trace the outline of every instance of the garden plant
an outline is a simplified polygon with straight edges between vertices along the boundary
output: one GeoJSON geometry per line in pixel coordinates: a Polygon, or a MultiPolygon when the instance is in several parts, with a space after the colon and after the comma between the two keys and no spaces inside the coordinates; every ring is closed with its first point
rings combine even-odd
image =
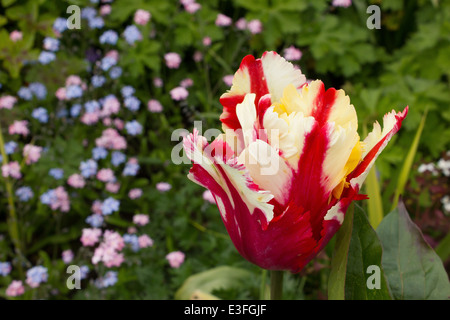
{"type": "Polygon", "coordinates": [[[186,300],[190,299],[257,300],[448,300],[450,288],[450,1],[433,0],[68,0],[0,0],[0,300],[186,300]]]}

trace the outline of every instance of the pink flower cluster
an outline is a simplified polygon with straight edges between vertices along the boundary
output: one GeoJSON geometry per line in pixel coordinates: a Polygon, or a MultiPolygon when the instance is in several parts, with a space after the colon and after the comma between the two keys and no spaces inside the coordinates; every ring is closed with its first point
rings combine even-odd
{"type": "Polygon", "coordinates": [[[151,15],[150,12],[147,11],[142,9],[138,9],[135,13],[134,18],[134,22],[137,24],[142,25],[146,25],[149,21],[151,19],[151,15]]]}
{"type": "Polygon", "coordinates": [[[70,209],[70,202],[68,194],[62,186],[60,186],[54,189],[53,197],[53,201],[50,204],[50,208],[53,210],[59,210],[62,212],[68,212],[70,209]]]}
{"type": "Polygon", "coordinates": [[[182,60],[179,54],[174,52],[169,52],[164,55],[164,59],[167,67],[171,69],[175,69],[179,68],[180,65],[182,60]]]}
{"type": "Polygon", "coordinates": [[[167,259],[169,263],[172,268],[179,268],[183,263],[185,258],[185,254],[183,252],[179,251],[173,251],[166,255],[166,259],[167,259]]]}
{"type": "Polygon", "coordinates": [[[136,199],[141,197],[143,192],[142,191],[142,190],[138,188],[134,188],[129,191],[128,195],[130,199],[136,199]]]}
{"type": "Polygon", "coordinates": [[[201,9],[201,5],[194,0],[180,0],[180,2],[183,6],[186,11],[192,14],[193,14],[199,10],[201,9]]]}
{"type": "Polygon", "coordinates": [[[97,178],[99,181],[106,182],[114,182],[116,179],[113,170],[109,168],[102,168],[104,169],[100,169],[97,173],[97,178]]]}
{"type": "Polygon", "coordinates": [[[13,280],[6,290],[6,295],[10,297],[16,297],[21,295],[24,294],[25,290],[24,285],[23,287],[23,282],[18,280],[13,280]]]}
{"type": "Polygon", "coordinates": [[[154,99],[150,99],[147,104],[148,108],[149,111],[155,113],[159,113],[163,111],[163,108],[161,104],[158,100],[154,99]]]}
{"type": "Polygon", "coordinates": [[[144,226],[148,224],[150,219],[149,220],[149,216],[144,214],[137,214],[133,216],[133,223],[140,226],[144,226]]]}
{"type": "Polygon", "coordinates": [[[17,161],[13,161],[6,164],[3,164],[1,168],[2,170],[2,176],[6,178],[6,177],[10,177],[15,179],[19,179],[23,176],[22,175],[20,171],[20,166],[18,162],[17,161]]]}
{"type": "Polygon", "coordinates": [[[13,96],[8,95],[0,97],[0,109],[12,109],[12,108],[17,101],[17,98],[13,96]]]}
{"type": "Polygon", "coordinates": [[[103,236],[103,242],[100,243],[99,247],[97,247],[92,258],[92,264],[97,264],[102,261],[106,267],[118,267],[123,263],[124,259],[123,253],[119,253],[123,248],[125,244],[120,234],[114,231],[106,230],[103,236]]]}
{"type": "Polygon", "coordinates": [[[103,148],[117,150],[126,149],[127,145],[125,138],[120,135],[117,130],[116,130],[112,128],[107,128],[102,132],[102,136],[96,139],[96,146],[101,147],[105,147],[103,148]]]}
{"type": "Polygon", "coordinates": [[[81,235],[80,242],[81,240],[83,246],[93,246],[98,242],[100,237],[101,237],[102,233],[101,229],[95,228],[86,228],[82,230],[82,237],[81,235]]]}
{"type": "Polygon", "coordinates": [[[14,42],[16,42],[23,39],[23,35],[22,32],[18,31],[19,30],[15,30],[10,33],[10,39],[14,42]]]}
{"type": "Polygon", "coordinates": [[[85,181],[82,175],[78,174],[73,174],[68,178],[67,182],[71,187],[76,188],[84,188],[85,184],[85,181]]]}
{"type": "Polygon", "coordinates": [[[23,155],[25,159],[25,163],[28,165],[35,163],[40,159],[42,150],[43,148],[41,147],[29,144],[28,144],[24,146],[23,151],[23,155]]]}
{"type": "Polygon", "coordinates": [[[299,49],[293,46],[287,47],[289,48],[284,49],[284,57],[286,60],[293,61],[297,61],[301,59],[302,55],[302,51],[299,49]]]}
{"type": "Polygon", "coordinates": [[[24,135],[22,136],[27,136],[29,133],[28,125],[28,121],[24,120],[15,120],[9,127],[9,133],[10,135],[15,134],[24,135]]]}

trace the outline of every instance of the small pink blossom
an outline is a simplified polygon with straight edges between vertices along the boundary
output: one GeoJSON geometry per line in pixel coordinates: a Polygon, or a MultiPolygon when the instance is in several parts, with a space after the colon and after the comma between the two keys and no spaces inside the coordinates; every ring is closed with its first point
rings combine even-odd
{"type": "Polygon", "coordinates": [[[260,20],[256,19],[253,19],[247,23],[247,27],[249,31],[253,34],[258,34],[262,32],[263,26],[260,20]]]}
{"type": "Polygon", "coordinates": [[[111,97],[108,97],[104,100],[101,112],[101,116],[104,117],[109,116],[113,114],[117,114],[119,112],[120,108],[120,104],[119,100],[115,97],[113,96],[109,96],[111,97]]]}
{"type": "Polygon", "coordinates": [[[6,178],[7,177],[11,177],[15,179],[20,179],[22,176],[20,172],[20,166],[18,162],[16,161],[12,161],[14,162],[10,162],[7,164],[3,164],[1,168],[2,170],[2,176],[6,178]]]}
{"type": "Polygon", "coordinates": [[[246,30],[247,28],[247,22],[245,18],[241,18],[236,21],[235,25],[238,30],[246,30]]]}
{"type": "Polygon", "coordinates": [[[352,5],[352,0],[333,0],[332,2],[332,6],[337,7],[344,7],[346,8],[352,5]]]}
{"type": "Polygon", "coordinates": [[[82,79],[77,75],[71,75],[67,77],[65,83],[66,87],[73,85],[80,86],[82,85],[82,79]]]}
{"type": "Polygon", "coordinates": [[[172,99],[176,101],[180,101],[185,99],[188,97],[189,93],[186,89],[186,88],[180,86],[173,89],[169,92],[172,99]]]}
{"type": "Polygon", "coordinates": [[[216,18],[215,23],[218,26],[224,27],[229,26],[232,24],[232,19],[229,17],[221,13],[219,13],[216,18]]]}
{"type": "Polygon", "coordinates": [[[301,50],[293,46],[287,47],[289,48],[284,49],[284,58],[287,60],[293,61],[297,61],[301,59],[302,55],[302,54],[301,50]]]}
{"type": "Polygon", "coordinates": [[[147,106],[149,111],[154,113],[158,113],[163,111],[163,108],[161,104],[158,100],[154,99],[150,99],[152,100],[149,100],[147,106]]]}
{"type": "Polygon", "coordinates": [[[189,13],[193,14],[199,10],[201,9],[201,5],[199,3],[195,2],[191,2],[184,5],[185,10],[189,13]]]}
{"type": "Polygon", "coordinates": [[[179,54],[174,52],[169,52],[164,55],[165,62],[168,68],[175,69],[177,69],[180,65],[182,60],[179,54]]]}
{"type": "Polygon", "coordinates": [[[145,248],[153,246],[153,241],[149,236],[145,234],[138,237],[138,243],[140,248],[145,248]]]}
{"type": "Polygon", "coordinates": [[[134,223],[140,226],[143,226],[148,224],[150,219],[149,220],[149,216],[144,214],[137,214],[133,216],[133,223],[134,223]]]}
{"type": "Polygon", "coordinates": [[[134,188],[129,191],[128,195],[130,199],[136,199],[141,197],[143,192],[142,193],[142,189],[136,188],[134,188]]]}
{"type": "Polygon", "coordinates": [[[165,192],[170,190],[172,187],[169,183],[165,182],[160,182],[156,184],[156,189],[161,192],[165,192]]]}
{"type": "Polygon", "coordinates": [[[104,118],[103,117],[102,123],[106,126],[111,126],[112,124],[112,119],[108,117],[104,118]]]}
{"type": "Polygon", "coordinates": [[[82,175],[78,174],[73,174],[68,178],[67,182],[71,187],[76,188],[84,188],[85,184],[85,181],[82,175]]]}
{"type": "Polygon", "coordinates": [[[23,39],[23,35],[22,32],[18,31],[19,30],[15,30],[10,33],[10,39],[14,42],[16,42],[23,39]]]}
{"type": "Polygon", "coordinates": [[[134,227],[128,227],[127,232],[129,234],[133,234],[137,233],[137,229],[134,227]]]}
{"type": "Polygon", "coordinates": [[[73,251],[69,249],[62,252],[62,259],[65,264],[68,264],[73,261],[74,255],[73,251]]]}
{"type": "Polygon", "coordinates": [[[118,118],[117,118],[112,122],[114,122],[114,126],[115,126],[117,130],[123,130],[124,126],[125,125],[123,120],[118,118]]]}
{"type": "Polygon", "coordinates": [[[55,201],[50,204],[51,209],[54,210],[58,210],[58,209],[62,212],[68,212],[70,209],[70,202],[68,194],[62,186],[60,186],[55,189],[54,188],[55,201]]]}
{"type": "Polygon", "coordinates": [[[201,52],[197,50],[197,51],[194,52],[193,59],[195,62],[199,62],[203,60],[203,56],[202,52],[201,52]]]}
{"type": "Polygon", "coordinates": [[[82,235],[80,241],[82,242],[83,246],[92,246],[96,244],[99,240],[100,237],[102,233],[101,229],[95,228],[86,228],[82,230],[82,235]]]}
{"type": "Polygon", "coordinates": [[[91,207],[91,211],[95,214],[103,215],[102,214],[102,202],[99,200],[95,200],[92,205],[91,207]]]}
{"type": "Polygon", "coordinates": [[[23,282],[18,280],[13,280],[6,290],[6,295],[12,297],[20,296],[20,295],[24,294],[25,290],[24,285],[23,287],[23,282]]]}
{"type": "Polygon", "coordinates": [[[105,266],[109,268],[112,267],[118,267],[123,263],[124,259],[124,258],[123,254],[116,251],[109,247],[101,246],[97,248],[96,248],[94,252],[94,256],[92,258],[92,263],[94,264],[98,264],[99,262],[103,262],[105,266]]]}
{"type": "Polygon", "coordinates": [[[28,144],[24,146],[23,151],[23,155],[25,159],[25,163],[28,165],[35,163],[40,159],[43,148],[38,146],[30,145],[32,144],[28,144]]]}
{"type": "Polygon", "coordinates": [[[27,128],[28,122],[29,121],[23,120],[15,120],[9,127],[9,134],[17,134],[21,135],[26,136],[29,134],[29,129],[27,128]]]}
{"type": "Polygon", "coordinates": [[[12,109],[12,108],[17,101],[17,98],[13,96],[8,95],[0,97],[0,109],[12,109]]]}
{"type": "Polygon", "coordinates": [[[137,24],[142,25],[146,25],[151,18],[151,13],[145,10],[139,9],[135,12],[134,18],[134,22],[137,24]]]}
{"type": "Polygon", "coordinates": [[[92,125],[97,123],[98,122],[100,117],[100,113],[98,112],[87,112],[83,114],[80,120],[81,120],[81,122],[87,125],[92,125]]]}
{"type": "Polygon", "coordinates": [[[125,244],[122,237],[118,232],[109,230],[106,230],[103,237],[103,243],[112,248],[115,250],[121,251],[125,245],[125,244]]]}
{"type": "Polygon", "coordinates": [[[56,96],[58,100],[63,101],[63,100],[67,100],[67,94],[66,96],[67,91],[65,87],[61,87],[60,89],[59,87],[55,93],[55,97],[56,96]]]}
{"type": "Polygon", "coordinates": [[[153,80],[153,85],[158,88],[161,88],[164,84],[163,80],[161,78],[157,77],[156,76],[153,80]]]}
{"type": "Polygon", "coordinates": [[[202,41],[203,45],[207,47],[211,45],[212,42],[210,37],[204,37],[202,41]]]}
{"type": "Polygon", "coordinates": [[[204,200],[212,204],[215,204],[215,199],[213,195],[210,190],[205,190],[202,195],[204,200]]]}
{"type": "Polygon", "coordinates": [[[102,261],[106,267],[117,267],[121,265],[124,260],[124,257],[122,253],[119,253],[125,245],[123,238],[116,232],[106,230],[103,237],[103,241],[95,251],[92,260],[92,264],[97,264],[102,261]]]}
{"type": "Polygon", "coordinates": [[[104,169],[100,169],[97,173],[97,179],[103,182],[113,182],[116,180],[113,170],[109,168],[102,168],[104,169]]]}
{"type": "Polygon", "coordinates": [[[111,12],[111,6],[109,5],[102,5],[100,8],[99,12],[101,16],[105,16],[110,14],[111,12]]]}
{"type": "Polygon", "coordinates": [[[105,189],[109,192],[113,193],[117,193],[119,191],[120,187],[120,183],[116,182],[115,183],[113,182],[109,182],[105,185],[105,189]]]}
{"type": "Polygon", "coordinates": [[[116,130],[112,128],[108,128],[103,131],[101,137],[96,139],[96,146],[99,147],[103,147],[107,149],[111,149],[116,150],[126,149],[127,145],[125,138],[119,135],[119,134],[116,130]]]}
{"type": "Polygon", "coordinates": [[[173,251],[175,252],[170,252],[170,253],[166,255],[166,259],[167,259],[169,263],[172,268],[179,268],[184,261],[185,257],[185,255],[183,252],[179,251],[173,251]]]}
{"type": "Polygon", "coordinates": [[[234,76],[235,75],[227,75],[222,78],[222,79],[227,86],[231,87],[232,85],[233,80],[234,76]]]}
{"type": "Polygon", "coordinates": [[[119,54],[117,50],[112,50],[108,51],[105,55],[105,57],[109,57],[113,58],[117,63],[119,60],[119,54]]]}
{"type": "Polygon", "coordinates": [[[186,78],[184,79],[180,82],[180,86],[185,87],[183,88],[187,88],[191,87],[194,83],[192,79],[190,78],[186,78]]]}

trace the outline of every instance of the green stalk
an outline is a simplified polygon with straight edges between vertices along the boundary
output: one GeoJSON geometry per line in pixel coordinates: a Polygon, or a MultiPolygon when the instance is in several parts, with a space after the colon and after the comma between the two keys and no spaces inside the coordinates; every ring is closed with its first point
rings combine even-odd
{"type": "Polygon", "coordinates": [[[266,269],[262,269],[261,281],[260,288],[260,300],[265,300],[266,298],[266,285],[267,271],[266,269]]]}
{"type": "Polygon", "coordinates": [[[403,193],[410,174],[410,172],[419,144],[422,132],[424,128],[425,122],[427,117],[428,107],[424,113],[422,117],[418,128],[415,135],[410,149],[406,157],[398,179],[396,188],[392,204],[391,211],[393,211],[397,207],[400,197],[403,193]]]}
{"type": "Polygon", "coordinates": [[[283,275],[284,275],[283,271],[276,271],[272,270],[271,273],[271,284],[270,299],[273,300],[281,300],[282,298],[283,284],[283,275]]]}
{"type": "MultiPolygon", "coordinates": [[[[15,208],[13,193],[13,188],[12,183],[9,177],[4,177],[5,186],[7,194],[9,214],[7,221],[8,221],[8,225],[9,233],[13,243],[15,249],[15,253],[22,259],[22,249],[23,249],[21,244],[17,216],[15,208]]],[[[1,123],[0,125],[0,150],[2,157],[4,165],[8,164],[8,158],[5,150],[3,137],[2,132],[1,123]]],[[[20,274],[22,275],[21,261],[19,261],[18,266],[20,274]]]]}

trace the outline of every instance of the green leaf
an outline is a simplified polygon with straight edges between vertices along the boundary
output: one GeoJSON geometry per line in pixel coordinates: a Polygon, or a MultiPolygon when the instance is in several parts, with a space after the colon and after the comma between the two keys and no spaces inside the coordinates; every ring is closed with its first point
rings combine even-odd
{"type": "Polygon", "coordinates": [[[450,285],[448,276],[439,257],[428,244],[424,239],[420,230],[411,220],[403,202],[400,202],[397,208],[387,215],[378,227],[377,232],[382,243],[384,252],[383,257],[383,267],[387,277],[394,300],[421,300],[425,299],[434,300],[444,300],[450,298],[450,285]]]}
{"type": "Polygon", "coordinates": [[[378,238],[376,233],[371,227],[363,210],[359,206],[355,206],[355,209],[350,208],[347,213],[343,224],[337,234],[335,249],[331,263],[331,269],[328,286],[328,299],[333,300],[390,300],[391,298],[388,285],[381,265],[382,251],[381,243],[378,238]]]}
{"type": "Polygon", "coordinates": [[[441,240],[439,244],[436,248],[436,252],[442,260],[442,261],[446,261],[450,256],[450,233],[449,233],[441,240]]]}
{"type": "Polygon", "coordinates": [[[252,273],[246,270],[238,268],[225,266],[222,266],[189,276],[175,294],[175,299],[180,300],[184,300],[196,298],[217,298],[211,295],[213,291],[221,289],[239,288],[242,284],[244,280],[252,276],[252,273]]]}
{"type": "Polygon", "coordinates": [[[367,201],[368,207],[368,217],[371,225],[375,230],[381,222],[384,216],[382,199],[381,198],[379,182],[376,173],[376,169],[375,164],[369,172],[365,184],[366,192],[369,198],[367,201]]]}
{"type": "Polygon", "coordinates": [[[393,205],[392,206],[391,211],[396,208],[399,200],[400,195],[402,195],[407,181],[409,177],[410,171],[414,160],[425,123],[427,115],[427,109],[422,117],[414,138],[405,160],[398,179],[393,201],[393,205]]]}
{"type": "Polygon", "coordinates": [[[354,206],[351,206],[347,212],[343,223],[336,235],[336,241],[332,259],[331,262],[331,269],[328,284],[328,300],[345,300],[345,286],[348,252],[352,233],[353,223],[354,206]]]}
{"type": "Polygon", "coordinates": [[[376,233],[370,224],[362,208],[355,204],[355,213],[353,219],[353,227],[348,256],[346,280],[345,293],[346,300],[392,300],[382,266],[382,248],[381,243],[376,233]]]}

